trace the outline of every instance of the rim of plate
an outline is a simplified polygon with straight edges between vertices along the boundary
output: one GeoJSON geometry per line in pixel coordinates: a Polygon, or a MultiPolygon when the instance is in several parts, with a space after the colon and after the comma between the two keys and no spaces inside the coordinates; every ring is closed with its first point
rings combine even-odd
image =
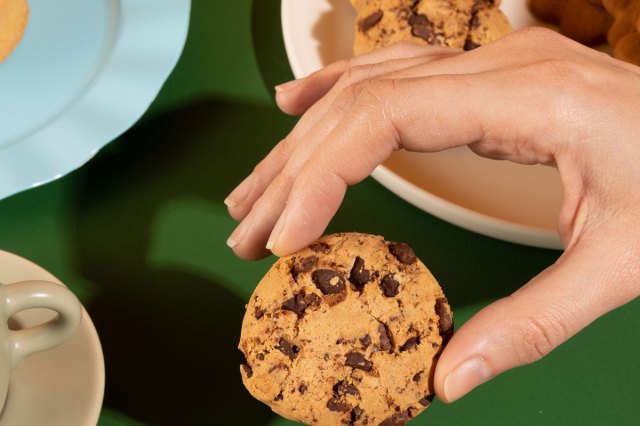
{"type": "Polygon", "coordinates": [[[157,95],[180,57],[188,34],[191,0],[164,1],[160,4],[154,0],[116,0],[116,31],[109,50],[104,57],[100,68],[82,94],[49,122],[27,137],[8,146],[0,154],[0,200],[28,189],[36,187],[57,179],[82,166],[92,158],[105,146],[135,124],[146,111],[157,95]],[[27,165],[15,158],[24,158],[30,160],[27,165]]]}
{"type": "MultiPolygon", "coordinates": [[[[395,173],[383,165],[379,165],[370,176],[386,188],[409,203],[436,217],[465,229],[487,236],[510,242],[536,247],[550,249],[563,249],[562,243],[556,231],[523,225],[500,219],[466,208],[435,195],[423,189],[395,173]]],[[[294,46],[294,36],[291,24],[292,18],[290,11],[292,3],[300,0],[281,0],[281,23],[286,53],[295,78],[301,78],[307,75],[294,46]]]]}

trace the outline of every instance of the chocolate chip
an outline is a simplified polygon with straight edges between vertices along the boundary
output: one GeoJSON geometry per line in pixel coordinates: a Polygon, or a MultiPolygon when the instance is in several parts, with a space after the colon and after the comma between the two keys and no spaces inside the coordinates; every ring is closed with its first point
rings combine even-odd
{"type": "Polygon", "coordinates": [[[283,394],[281,391],[274,399],[274,401],[279,401],[283,400],[283,394]]]}
{"type": "Polygon", "coordinates": [[[316,243],[312,243],[309,247],[312,251],[324,253],[322,254],[328,254],[330,250],[330,246],[327,244],[323,242],[314,242],[316,243]]]}
{"type": "Polygon", "coordinates": [[[380,323],[378,329],[380,336],[380,350],[385,351],[389,351],[393,349],[393,344],[392,337],[387,325],[383,323],[380,323]]]}
{"type": "Polygon", "coordinates": [[[356,257],[355,261],[350,273],[349,280],[357,289],[361,290],[364,285],[371,280],[371,274],[369,270],[365,269],[365,263],[363,259],[359,257],[356,257]]]}
{"type": "Polygon", "coordinates": [[[446,298],[438,298],[435,303],[435,311],[439,318],[438,327],[441,335],[446,335],[452,333],[453,323],[453,319],[451,314],[449,308],[448,302],[446,298]]]}
{"type": "Polygon", "coordinates": [[[339,412],[345,412],[348,410],[348,406],[343,402],[339,400],[340,399],[336,397],[332,397],[327,403],[327,408],[332,411],[339,412]]]}
{"type": "Polygon", "coordinates": [[[313,293],[306,295],[299,293],[293,297],[284,301],[282,304],[282,309],[291,311],[296,313],[299,317],[303,316],[306,309],[311,306],[317,306],[320,302],[320,297],[313,293]]]}
{"type": "Polygon", "coordinates": [[[282,304],[282,309],[291,311],[296,313],[300,317],[304,312],[307,306],[304,302],[304,294],[298,294],[293,297],[284,301],[282,304]]]}
{"type": "Polygon", "coordinates": [[[472,7],[471,12],[472,15],[476,15],[478,11],[484,7],[486,2],[484,1],[486,0],[476,0],[472,7]]]}
{"type": "Polygon", "coordinates": [[[307,307],[318,307],[321,301],[320,296],[314,293],[311,293],[304,296],[304,303],[305,303],[307,307]]]}
{"type": "Polygon", "coordinates": [[[264,310],[258,307],[256,307],[254,313],[256,319],[260,319],[264,316],[265,312],[264,310]]]}
{"type": "Polygon", "coordinates": [[[466,52],[467,51],[473,50],[481,46],[470,39],[466,39],[463,48],[466,52]]]}
{"type": "Polygon", "coordinates": [[[321,290],[324,295],[339,293],[345,289],[345,281],[342,275],[337,271],[325,269],[320,269],[312,272],[312,280],[317,287],[321,290]]]}
{"type": "Polygon", "coordinates": [[[241,366],[245,373],[247,377],[247,378],[251,378],[253,374],[252,368],[249,365],[245,364],[241,364],[241,366]]]}
{"type": "Polygon", "coordinates": [[[435,44],[436,40],[434,27],[432,22],[430,22],[426,15],[422,14],[412,14],[408,20],[409,25],[412,27],[411,31],[412,35],[423,39],[430,44],[435,44]]]}
{"type": "Polygon", "coordinates": [[[294,257],[291,265],[290,272],[292,276],[296,282],[300,273],[308,272],[317,264],[318,260],[317,256],[312,255],[307,257],[302,258],[297,261],[295,257],[294,257]]]}
{"type": "Polygon", "coordinates": [[[480,26],[480,20],[477,14],[473,15],[470,22],[470,26],[472,29],[480,26]]]}
{"type": "Polygon", "coordinates": [[[396,17],[400,20],[406,20],[410,17],[413,12],[409,7],[402,7],[396,10],[396,17]]]}
{"type": "Polygon", "coordinates": [[[258,360],[262,361],[263,359],[264,361],[265,355],[264,353],[263,353],[258,353],[256,356],[258,360]]]}
{"type": "Polygon", "coordinates": [[[419,344],[420,340],[418,336],[413,336],[415,337],[411,337],[400,347],[400,351],[403,352],[413,348],[419,344]]]}
{"type": "Polygon", "coordinates": [[[389,246],[390,253],[402,263],[408,265],[412,264],[416,262],[417,258],[414,252],[410,246],[405,243],[394,243],[389,246]]]}
{"type": "Polygon", "coordinates": [[[421,378],[422,372],[420,372],[416,373],[413,377],[412,380],[417,383],[418,382],[419,382],[421,378]]]}
{"type": "Polygon", "coordinates": [[[347,394],[348,394],[356,396],[360,395],[360,393],[358,389],[353,385],[345,382],[344,381],[340,381],[334,386],[333,390],[336,395],[341,396],[347,394]]]}
{"type": "Polygon", "coordinates": [[[361,31],[366,32],[375,25],[382,19],[383,15],[382,10],[377,10],[368,16],[364,18],[359,21],[359,27],[361,31]]]}
{"type": "Polygon", "coordinates": [[[318,260],[317,256],[311,256],[303,258],[299,261],[299,262],[295,264],[298,272],[307,272],[309,271],[317,264],[318,260]]]}
{"type": "Polygon", "coordinates": [[[297,258],[293,257],[292,262],[289,269],[291,275],[294,281],[297,282],[299,272],[298,271],[296,263],[296,259],[297,258]]]}
{"type": "Polygon", "coordinates": [[[381,279],[379,285],[383,293],[386,297],[392,297],[396,296],[399,292],[398,287],[399,289],[399,282],[394,278],[394,274],[392,272],[381,279]]]}
{"type": "Polygon", "coordinates": [[[346,358],[345,365],[363,370],[364,371],[370,371],[372,367],[372,363],[365,358],[363,354],[356,352],[351,352],[346,354],[346,358]]]}
{"type": "Polygon", "coordinates": [[[425,407],[427,407],[430,405],[434,398],[434,395],[427,395],[419,400],[419,403],[425,407]]]}
{"type": "Polygon", "coordinates": [[[411,419],[417,416],[423,410],[419,408],[414,406],[410,406],[407,410],[409,419],[411,419]]]}
{"type": "Polygon", "coordinates": [[[371,343],[371,339],[369,335],[365,335],[365,336],[360,338],[359,340],[363,347],[364,348],[366,349],[371,343]]]}
{"type": "Polygon", "coordinates": [[[279,350],[284,354],[290,358],[291,360],[295,359],[297,355],[299,352],[299,347],[295,345],[293,345],[288,341],[284,338],[279,339],[279,344],[275,348],[279,350]]]}
{"type": "Polygon", "coordinates": [[[341,291],[341,292],[333,294],[326,295],[323,300],[330,306],[334,306],[340,303],[346,299],[346,295],[347,295],[346,291],[341,291]]]}
{"type": "Polygon", "coordinates": [[[301,394],[304,394],[306,392],[307,388],[308,387],[304,384],[301,384],[298,389],[301,394]]]}
{"type": "Polygon", "coordinates": [[[352,424],[359,420],[364,412],[359,406],[357,406],[353,408],[351,412],[351,424],[352,424]]]}
{"type": "Polygon", "coordinates": [[[406,424],[409,420],[409,416],[407,411],[403,411],[398,413],[397,413],[380,423],[379,426],[402,426],[406,424]]]}

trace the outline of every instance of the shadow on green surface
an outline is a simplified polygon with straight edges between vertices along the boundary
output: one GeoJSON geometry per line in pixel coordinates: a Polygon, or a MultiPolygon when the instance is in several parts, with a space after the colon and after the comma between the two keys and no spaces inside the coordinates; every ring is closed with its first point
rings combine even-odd
{"type": "MultiPolygon", "coordinates": [[[[269,260],[259,265],[234,259],[223,240],[232,231],[233,221],[213,215],[209,226],[216,231],[185,229],[190,224],[182,219],[165,221],[170,239],[162,242],[164,253],[174,247],[177,255],[199,254],[202,268],[195,270],[175,264],[154,262],[158,216],[183,199],[194,199],[215,207],[212,211],[223,211],[222,200],[231,189],[294,123],[274,108],[229,103],[208,100],[159,116],[150,118],[127,133],[78,173],[82,184],[77,196],[76,228],[77,253],[82,274],[100,289],[89,308],[103,343],[107,370],[105,406],[149,424],[197,424],[216,420],[220,424],[265,424],[272,416],[266,407],[251,398],[242,386],[238,371],[241,355],[236,348],[244,307],[240,294],[247,295],[267,270],[269,260]]],[[[410,242],[439,279],[454,307],[471,304],[506,295],[552,260],[557,253],[524,248],[514,251],[511,244],[483,238],[444,223],[410,206],[369,179],[352,189],[328,231],[356,231],[383,234],[389,239],[410,242]]]]}
{"type": "Polygon", "coordinates": [[[281,26],[280,13],[281,0],[254,0],[252,6],[252,39],[256,58],[264,84],[268,88],[272,88],[276,85],[294,79],[286,55],[281,26]]]}
{"type": "MultiPolygon", "coordinates": [[[[207,250],[211,273],[199,274],[154,262],[150,257],[158,236],[154,232],[157,213],[174,200],[197,199],[215,206],[222,206],[222,199],[273,143],[271,136],[290,126],[288,119],[271,108],[206,101],[175,112],[151,119],[128,132],[79,173],[82,186],[77,195],[76,232],[77,255],[83,275],[98,287],[96,298],[88,307],[103,344],[107,373],[105,406],[119,411],[134,419],[156,425],[199,424],[265,424],[273,416],[267,407],[254,400],[243,388],[238,371],[242,354],[236,349],[245,302],[235,294],[248,292],[267,269],[249,268],[250,274],[220,282],[226,270],[239,267],[229,260],[229,251],[221,237],[218,241],[183,241],[180,229],[174,230],[175,241],[162,241],[163,246],[176,246],[178,251],[207,250]],[[229,285],[246,289],[238,292],[229,292],[229,285]]],[[[232,221],[213,221],[210,226],[220,228],[216,234],[224,235],[231,231],[232,221]]]]}

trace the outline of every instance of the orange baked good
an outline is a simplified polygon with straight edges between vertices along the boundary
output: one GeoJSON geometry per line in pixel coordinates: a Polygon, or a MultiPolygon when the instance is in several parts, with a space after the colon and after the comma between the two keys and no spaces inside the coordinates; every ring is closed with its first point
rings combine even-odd
{"type": "Polygon", "coordinates": [[[607,11],[613,16],[614,22],[608,33],[608,40],[614,51],[614,56],[619,59],[638,65],[640,65],[640,0],[603,0],[603,4],[607,11]]]}
{"type": "Polygon", "coordinates": [[[4,61],[9,54],[13,51],[21,39],[25,31],[29,16],[29,8],[26,0],[0,0],[0,62],[4,61]]]}
{"type": "Polygon", "coordinates": [[[613,16],[604,8],[602,0],[529,0],[528,5],[532,14],[542,21],[559,26],[559,32],[564,35],[586,45],[592,46],[606,41],[607,34],[614,21],[613,16]]]}

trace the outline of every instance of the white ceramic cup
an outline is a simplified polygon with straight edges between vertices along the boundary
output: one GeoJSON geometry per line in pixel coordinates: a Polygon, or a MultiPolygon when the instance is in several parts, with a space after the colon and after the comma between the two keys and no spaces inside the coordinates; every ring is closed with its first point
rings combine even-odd
{"type": "Polygon", "coordinates": [[[63,343],[73,335],[79,326],[82,315],[82,306],[74,294],[65,287],[55,283],[44,281],[24,281],[11,284],[0,285],[0,318],[4,321],[0,325],[0,412],[4,406],[7,396],[11,373],[22,364],[25,358],[34,353],[51,349],[63,343]],[[45,308],[57,312],[55,318],[36,326],[19,330],[9,330],[8,319],[18,312],[33,308],[45,308]]]}

